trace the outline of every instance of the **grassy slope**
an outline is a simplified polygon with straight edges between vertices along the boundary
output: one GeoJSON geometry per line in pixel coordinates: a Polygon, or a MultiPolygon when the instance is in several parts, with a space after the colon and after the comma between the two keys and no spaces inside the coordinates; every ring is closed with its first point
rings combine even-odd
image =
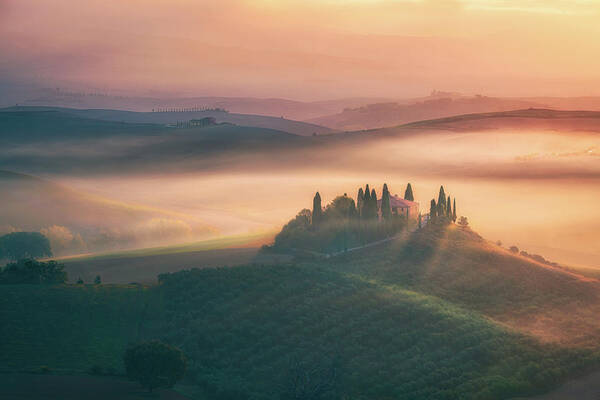
{"type": "Polygon", "coordinates": [[[108,369],[122,370],[121,356],[128,342],[137,340],[152,330],[157,315],[160,311],[153,290],[138,286],[47,286],[25,285],[1,285],[0,290],[0,339],[0,353],[3,359],[2,371],[35,371],[44,366],[61,373],[86,371],[95,365],[108,369]]]}
{"type": "Polygon", "coordinates": [[[80,277],[87,282],[91,282],[96,275],[100,275],[105,283],[128,283],[132,282],[147,283],[155,283],[158,275],[167,272],[174,272],[191,267],[202,268],[246,264],[254,262],[273,263],[290,258],[285,256],[260,255],[258,246],[273,237],[269,234],[259,233],[255,234],[230,236],[207,240],[189,244],[124,251],[87,255],[60,259],[65,265],[71,281],[75,281],[80,277]]]}
{"type": "Polygon", "coordinates": [[[253,233],[245,235],[234,235],[205,240],[197,242],[177,245],[128,250],[110,252],[77,256],[72,257],[58,258],[58,260],[69,262],[83,262],[107,259],[111,260],[153,256],[186,253],[210,250],[217,250],[250,245],[257,242],[261,242],[265,239],[273,236],[271,234],[259,233],[253,233]]]}
{"type": "Polygon", "coordinates": [[[176,274],[163,285],[167,323],[164,339],[183,347],[191,358],[198,361],[192,372],[201,386],[211,393],[228,392],[250,393],[252,398],[276,398],[286,385],[290,359],[298,359],[312,366],[326,365],[334,357],[341,367],[340,390],[354,398],[408,398],[412,399],[469,398],[502,398],[535,390],[548,385],[587,363],[578,352],[540,343],[534,339],[517,333],[478,314],[434,297],[393,286],[388,286],[346,276],[341,272],[309,265],[282,267],[252,267],[223,270],[199,270],[176,274]]]}
{"type": "Polygon", "coordinates": [[[545,340],[570,345],[583,345],[596,347],[600,345],[600,325],[596,317],[600,311],[600,285],[598,281],[557,268],[553,268],[510,253],[487,242],[469,230],[465,231],[453,226],[443,231],[417,233],[407,242],[395,243],[382,250],[375,250],[347,260],[345,267],[348,272],[386,285],[398,285],[442,298],[490,317],[497,321],[545,340]]]}
{"type": "MultiPolygon", "coordinates": [[[[537,264],[490,247],[474,234],[455,229],[416,234],[407,242],[399,241],[344,258],[289,265],[194,270],[170,275],[162,285],[144,292],[134,287],[2,287],[0,318],[24,333],[15,337],[13,327],[0,330],[0,345],[11,368],[29,368],[43,363],[52,368],[85,369],[96,363],[115,365],[126,342],[137,336],[137,323],[142,317],[140,295],[160,300],[165,314],[153,312],[154,322],[144,324],[143,337],[156,336],[183,348],[192,361],[190,375],[211,398],[277,398],[287,383],[291,358],[315,366],[327,366],[334,358],[340,368],[340,388],[353,398],[405,398],[409,399],[504,398],[545,389],[594,362],[596,353],[564,345],[561,337],[543,337],[519,322],[539,314],[556,316],[559,326],[571,315],[577,324],[582,313],[559,313],[561,306],[578,304],[583,308],[595,306],[596,284],[537,264]]],[[[581,344],[598,349],[598,344],[591,321],[576,326],[586,334],[567,344],[581,344]]]]}
{"type": "Polygon", "coordinates": [[[56,111],[30,111],[26,112],[0,112],[0,146],[5,146],[7,151],[0,154],[0,169],[24,171],[32,173],[93,174],[135,172],[176,172],[184,166],[207,170],[222,167],[224,160],[236,159],[245,165],[249,163],[248,159],[263,151],[277,154],[274,149],[298,149],[313,145],[319,138],[305,137],[274,129],[226,124],[204,127],[178,129],[155,124],[125,123],[82,118],[56,111]]]}
{"type": "Polygon", "coordinates": [[[32,112],[23,111],[19,112],[0,112],[0,144],[15,145],[49,140],[84,139],[96,139],[120,135],[149,136],[159,134],[165,131],[165,127],[153,124],[124,124],[120,122],[96,120],[97,119],[82,118],[64,113],[53,111],[38,111],[32,112]]]}
{"type": "Polygon", "coordinates": [[[12,374],[0,374],[0,397],[4,400],[42,399],[47,400],[104,400],[108,399],[131,400],[143,400],[150,398],[158,400],[183,400],[190,399],[174,391],[161,389],[157,390],[151,395],[137,383],[129,381],[122,377],[102,377],[78,375],[12,374]]]}

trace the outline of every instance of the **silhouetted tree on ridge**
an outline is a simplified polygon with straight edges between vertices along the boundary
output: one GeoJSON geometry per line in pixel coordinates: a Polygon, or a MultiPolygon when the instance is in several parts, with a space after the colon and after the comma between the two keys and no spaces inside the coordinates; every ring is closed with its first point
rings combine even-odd
{"type": "Polygon", "coordinates": [[[414,196],[411,184],[409,183],[408,183],[405,191],[404,198],[405,200],[414,201],[414,196]]]}
{"type": "Polygon", "coordinates": [[[364,203],[364,192],[362,188],[363,187],[359,188],[357,196],[357,200],[356,204],[357,212],[358,216],[360,217],[362,214],[364,203]]]}
{"type": "Polygon", "coordinates": [[[369,213],[369,217],[372,219],[376,219],[378,215],[377,202],[377,196],[374,187],[371,191],[370,202],[369,213]]]}
{"type": "Polygon", "coordinates": [[[381,200],[381,214],[383,219],[387,220],[391,218],[391,211],[390,194],[388,189],[387,184],[384,183],[381,200]]]}
{"type": "Polygon", "coordinates": [[[437,208],[438,208],[436,204],[435,199],[432,199],[430,203],[430,220],[431,222],[435,222],[437,213],[437,208]]]}
{"type": "Polygon", "coordinates": [[[321,198],[319,192],[316,192],[316,193],[313,199],[312,221],[312,224],[315,225],[319,223],[321,221],[322,217],[322,212],[321,198]]]}
{"type": "Polygon", "coordinates": [[[442,215],[445,213],[446,205],[446,197],[443,185],[442,185],[439,192],[437,204],[438,206],[438,215],[442,215]]]}
{"type": "Polygon", "coordinates": [[[453,204],[453,212],[452,216],[453,222],[456,222],[457,217],[456,208],[456,200],[454,197],[453,204]]]}

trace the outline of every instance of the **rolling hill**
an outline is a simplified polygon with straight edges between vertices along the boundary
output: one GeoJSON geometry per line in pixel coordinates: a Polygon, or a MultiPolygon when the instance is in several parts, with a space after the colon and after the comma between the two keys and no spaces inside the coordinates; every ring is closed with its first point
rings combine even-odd
{"type": "Polygon", "coordinates": [[[577,131],[600,132],[600,111],[573,111],[529,108],[529,109],[507,111],[503,112],[481,113],[468,114],[430,120],[419,121],[403,125],[404,128],[435,129],[468,131],[510,128],[551,130],[556,131],[577,131]]]}
{"type": "Polygon", "coordinates": [[[544,105],[525,100],[497,98],[481,96],[468,97],[464,96],[456,97],[435,97],[408,104],[392,102],[371,104],[355,108],[348,108],[337,114],[308,120],[313,123],[344,131],[379,128],[394,126],[416,121],[469,113],[494,112],[506,111],[531,107],[540,107],[544,105]]]}
{"type": "Polygon", "coordinates": [[[260,254],[260,246],[272,240],[272,234],[248,234],[211,239],[189,244],[102,253],[61,258],[59,262],[64,263],[71,282],[76,282],[80,277],[86,282],[92,282],[95,276],[100,275],[104,283],[117,283],[122,284],[134,282],[145,284],[153,284],[157,282],[158,275],[169,272],[176,272],[191,266],[206,268],[257,263],[271,264],[287,261],[292,257],[281,255],[260,254]]]}
{"type": "Polygon", "coordinates": [[[226,123],[203,127],[176,128],[158,124],[117,122],[86,118],[61,111],[36,111],[0,112],[0,144],[7,150],[0,155],[0,169],[17,170],[32,173],[68,173],[69,175],[133,170],[158,171],[177,169],[179,163],[193,161],[206,168],[213,168],[221,164],[223,159],[213,160],[208,157],[231,152],[251,155],[257,151],[268,151],[282,147],[301,147],[312,141],[313,137],[304,137],[273,129],[239,126],[226,123]]]}
{"type": "Polygon", "coordinates": [[[18,103],[30,107],[61,107],[83,109],[114,109],[145,112],[158,108],[179,108],[188,107],[221,108],[237,114],[252,114],[290,119],[299,121],[337,113],[347,107],[356,107],[374,102],[387,100],[383,98],[347,98],[319,101],[302,101],[279,98],[231,97],[214,96],[168,97],[117,96],[104,94],[80,92],[74,92],[63,90],[35,88],[28,90],[24,88],[13,88],[16,96],[10,96],[9,87],[3,86],[7,94],[7,98],[2,99],[6,105],[18,103]]]}
{"type": "Polygon", "coordinates": [[[21,107],[0,108],[0,112],[56,112],[65,115],[93,120],[109,121],[115,123],[144,124],[157,124],[162,125],[171,124],[209,117],[215,118],[217,123],[227,123],[236,125],[276,130],[294,134],[308,136],[314,134],[322,134],[333,133],[332,129],[314,124],[270,116],[247,114],[240,114],[217,110],[169,112],[140,112],[106,109],[82,109],[51,107],[21,107]]]}
{"type": "Polygon", "coordinates": [[[140,174],[145,173],[215,172],[221,170],[268,170],[313,166],[343,168],[356,166],[351,157],[338,157],[331,154],[355,154],[358,148],[367,144],[374,145],[383,139],[400,139],[434,134],[495,131],[499,132],[540,133],[600,132],[600,113],[585,111],[561,111],[541,109],[526,109],[512,111],[461,115],[445,118],[421,121],[392,127],[307,137],[270,129],[223,124],[205,127],[175,128],[157,124],[123,123],[78,117],[58,111],[0,112],[0,142],[7,150],[0,155],[0,168],[38,174],[90,175],[120,173],[140,174]]]}
{"type": "Polygon", "coordinates": [[[91,286],[73,285],[46,287],[0,286],[0,318],[10,322],[11,329],[0,330],[0,348],[6,356],[6,364],[15,370],[31,370],[41,364],[51,369],[84,370],[94,365],[122,370],[117,361],[128,339],[155,337],[181,347],[192,361],[189,376],[207,399],[276,399],[294,392],[293,382],[301,375],[311,384],[326,387],[332,397],[435,399],[503,399],[546,391],[572,375],[599,365],[596,351],[600,346],[597,317],[599,282],[524,259],[492,246],[472,231],[452,227],[424,229],[408,237],[344,257],[325,260],[307,260],[281,265],[250,265],[228,268],[190,270],[162,275],[158,286],[143,288],[136,286],[91,286]],[[42,352],[28,356],[31,349],[18,343],[37,342],[34,324],[38,312],[53,320],[53,329],[70,328],[71,336],[45,335],[42,352]],[[98,339],[94,348],[102,344],[102,356],[93,353],[77,331],[98,339]],[[15,309],[14,304],[31,311],[26,315],[15,309]],[[81,351],[90,357],[72,358],[81,351]],[[68,338],[69,346],[59,345],[68,338]],[[109,316],[112,323],[102,323],[109,316]]]}

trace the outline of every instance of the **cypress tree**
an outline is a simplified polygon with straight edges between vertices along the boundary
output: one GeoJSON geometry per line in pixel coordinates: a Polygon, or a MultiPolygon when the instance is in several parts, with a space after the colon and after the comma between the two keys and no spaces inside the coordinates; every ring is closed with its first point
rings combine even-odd
{"type": "Polygon", "coordinates": [[[432,199],[430,203],[430,221],[435,223],[437,211],[437,206],[435,200],[436,199],[432,199]]]}
{"type": "Polygon", "coordinates": [[[378,216],[377,196],[376,193],[375,189],[372,189],[370,199],[370,217],[373,218],[377,218],[378,216]]]}
{"type": "Polygon", "coordinates": [[[322,211],[321,198],[319,192],[316,192],[316,193],[313,200],[312,223],[314,225],[318,224],[321,221],[322,217],[322,211]]]}
{"type": "Polygon", "coordinates": [[[391,207],[390,194],[388,189],[387,184],[384,184],[382,193],[381,204],[381,214],[383,219],[387,220],[391,218],[391,207]]]}
{"type": "Polygon", "coordinates": [[[446,205],[447,203],[446,216],[449,218],[451,218],[452,214],[452,208],[450,196],[449,197],[448,195],[446,205]]]}
{"type": "Polygon", "coordinates": [[[364,193],[362,188],[359,188],[357,196],[357,200],[356,204],[358,216],[360,217],[362,213],[362,211],[364,200],[364,193]]]}
{"type": "Polygon", "coordinates": [[[361,215],[364,218],[368,218],[371,216],[369,215],[370,209],[370,202],[371,196],[368,184],[367,183],[362,206],[361,215]]]}
{"type": "Polygon", "coordinates": [[[454,222],[455,222],[457,218],[456,207],[456,201],[454,197],[453,204],[453,211],[452,218],[454,222]]]}
{"type": "Polygon", "coordinates": [[[439,210],[442,214],[445,212],[446,204],[446,198],[444,189],[443,184],[440,188],[437,205],[438,203],[438,212],[439,210]]]}
{"type": "Polygon", "coordinates": [[[410,183],[408,183],[408,184],[405,191],[404,198],[405,200],[414,201],[414,197],[412,187],[410,183]]]}

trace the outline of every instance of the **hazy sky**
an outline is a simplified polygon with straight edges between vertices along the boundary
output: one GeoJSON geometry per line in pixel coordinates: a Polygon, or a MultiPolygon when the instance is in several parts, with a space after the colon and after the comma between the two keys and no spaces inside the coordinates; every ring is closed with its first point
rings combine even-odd
{"type": "Polygon", "coordinates": [[[399,97],[423,95],[433,89],[500,95],[600,95],[600,0],[186,0],[0,0],[0,83],[32,83],[53,86],[139,93],[170,92],[192,95],[242,95],[307,99],[324,99],[351,96],[384,96],[399,97]]]}

